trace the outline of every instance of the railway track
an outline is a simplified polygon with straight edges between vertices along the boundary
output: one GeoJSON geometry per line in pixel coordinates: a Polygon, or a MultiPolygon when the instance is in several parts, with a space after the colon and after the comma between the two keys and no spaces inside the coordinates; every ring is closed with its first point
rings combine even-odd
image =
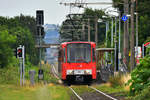
{"type": "MultiPolygon", "coordinates": [[[[115,98],[97,89],[91,86],[88,86],[88,88],[95,91],[96,92],[92,93],[88,92],[85,96],[81,95],[78,94],[75,90],[76,89],[74,89],[70,86],[68,87],[78,99],[79,100],[119,100],[115,98]]],[[[51,64],[52,68],[53,69],[51,69],[53,74],[56,78],[60,80],[60,79],[57,72],[55,68],[55,65],[53,64],[51,64]]]]}
{"type": "Polygon", "coordinates": [[[86,96],[86,97],[81,95],[81,96],[71,87],[68,88],[74,93],[74,94],[78,99],[79,100],[119,100],[115,98],[97,89],[91,86],[89,86],[87,87],[95,91],[97,93],[91,93],[89,92],[86,96]],[[88,96],[88,94],[89,94],[89,95],[88,96]]]}
{"type": "Polygon", "coordinates": [[[52,68],[53,69],[51,69],[54,76],[55,77],[60,80],[60,79],[57,72],[54,64],[51,64],[52,68]]]}

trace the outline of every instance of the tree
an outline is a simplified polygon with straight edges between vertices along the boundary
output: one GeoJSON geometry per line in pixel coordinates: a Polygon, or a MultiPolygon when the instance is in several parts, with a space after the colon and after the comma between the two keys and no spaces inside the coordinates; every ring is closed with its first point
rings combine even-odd
{"type": "MultiPolygon", "coordinates": [[[[12,35],[16,37],[16,41],[11,43],[11,45],[10,43],[11,49],[15,49],[20,45],[24,45],[25,47],[25,54],[30,55],[29,57],[29,61],[30,60],[32,64],[38,64],[39,59],[38,58],[38,51],[35,47],[35,41],[36,43],[34,36],[35,38],[36,32],[36,25],[35,18],[33,17],[21,15],[19,16],[17,16],[13,18],[4,17],[0,17],[0,29],[1,31],[6,30],[7,30],[8,34],[9,35],[11,36],[12,35]]],[[[0,42],[2,41],[1,39],[0,42]]],[[[3,62],[2,60],[1,62],[3,62]]],[[[6,45],[7,47],[7,44],[6,45]]]]}
{"type": "Polygon", "coordinates": [[[12,61],[13,57],[13,53],[12,44],[16,42],[16,36],[11,35],[8,33],[8,29],[4,26],[1,26],[0,29],[0,67],[4,67],[9,65],[12,61]]]}

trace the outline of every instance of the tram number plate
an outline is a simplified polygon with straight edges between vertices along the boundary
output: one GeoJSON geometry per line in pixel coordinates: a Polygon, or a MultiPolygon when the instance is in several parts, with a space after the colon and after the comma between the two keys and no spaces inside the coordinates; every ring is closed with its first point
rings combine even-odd
{"type": "Polygon", "coordinates": [[[74,74],[84,74],[84,70],[74,70],[74,74]]]}

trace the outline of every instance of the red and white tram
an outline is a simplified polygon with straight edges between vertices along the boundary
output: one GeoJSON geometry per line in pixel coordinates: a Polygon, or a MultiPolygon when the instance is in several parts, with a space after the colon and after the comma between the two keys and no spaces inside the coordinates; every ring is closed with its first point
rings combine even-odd
{"type": "Polygon", "coordinates": [[[95,53],[96,49],[96,44],[93,42],[65,42],[60,45],[59,54],[59,70],[61,74],[61,79],[64,81],[70,82],[77,81],[90,82],[95,79],[96,79],[96,57],[95,53]]]}

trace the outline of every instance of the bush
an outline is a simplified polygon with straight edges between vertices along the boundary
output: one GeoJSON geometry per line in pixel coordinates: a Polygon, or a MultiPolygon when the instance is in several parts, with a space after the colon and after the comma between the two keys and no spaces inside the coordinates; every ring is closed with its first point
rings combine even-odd
{"type": "Polygon", "coordinates": [[[133,98],[135,100],[150,100],[150,87],[148,88],[147,88],[142,91],[141,92],[141,93],[133,98]]]}
{"type": "Polygon", "coordinates": [[[19,67],[14,66],[16,67],[9,66],[11,67],[5,68],[0,69],[0,84],[17,84],[19,80],[20,75],[19,72],[19,67]]]}
{"type": "Polygon", "coordinates": [[[140,60],[140,65],[139,65],[135,68],[131,74],[131,78],[128,82],[128,84],[131,84],[130,89],[130,94],[133,95],[139,95],[137,94],[141,93],[141,91],[149,86],[150,86],[150,56],[146,56],[146,57],[140,60]]]}
{"type": "Polygon", "coordinates": [[[13,57],[13,51],[12,47],[11,47],[14,42],[15,44],[16,38],[16,36],[14,36],[8,33],[8,32],[7,28],[1,27],[0,28],[0,68],[2,68],[8,66],[11,62],[12,64],[13,59],[12,61],[13,57]]]}
{"type": "Polygon", "coordinates": [[[109,78],[109,83],[110,83],[112,87],[118,87],[119,86],[124,87],[127,82],[130,78],[130,75],[128,74],[119,74],[114,76],[113,76],[109,78]]]}
{"type": "Polygon", "coordinates": [[[113,76],[109,78],[109,81],[112,87],[121,86],[122,86],[123,82],[122,84],[121,78],[121,75],[115,75],[117,76],[113,76]]]}

